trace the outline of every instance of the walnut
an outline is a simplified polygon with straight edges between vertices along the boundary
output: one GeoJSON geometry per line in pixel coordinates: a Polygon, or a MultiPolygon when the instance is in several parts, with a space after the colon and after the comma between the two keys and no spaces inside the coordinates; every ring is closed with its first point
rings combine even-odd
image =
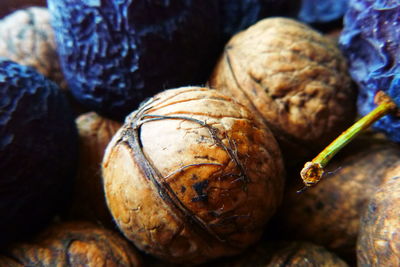
{"type": "Polygon", "coordinates": [[[316,266],[337,267],[346,267],[348,266],[344,261],[334,254],[330,252],[323,247],[309,242],[293,241],[273,241],[265,242],[265,241],[253,247],[245,253],[239,256],[216,264],[216,266],[227,267],[274,267],[278,266],[283,267],[312,267],[316,266]]]}
{"type": "Polygon", "coordinates": [[[6,249],[0,257],[0,265],[4,266],[102,266],[141,266],[141,260],[137,251],[125,240],[116,233],[94,225],[87,222],[65,222],[67,223],[56,224],[50,227],[29,242],[18,243],[6,249]]]}
{"type": "Polygon", "coordinates": [[[185,87],[162,92],[142,105],[138,110],[127,117],[124,125],[113,138],[107,148],[103,163],[103,176],[107,202],[109,208],[121,231],[141,249],[167,261],[188,264],[196,264],[218,257],[238,253],[260,238],[266,223],[279,205],[283,188],[283,164],[279,148],[273,136],[266,126],[246,108],[232,99],[212,90],[196,87],[185,87]]]}
{"type": "Polygon", "coordinates": [[[342,257],[351,261],[355,261],[355,249],[357,236],[360,228],[360,218],[363,211],[367,206],[370,196],[374,193],[378,186],[384,182],[389,172],[400,165],[400,147],[386,139],[366,135],[355,140],[328,166],[332,173],[327,175],[317,186],[310,189],[301,194],[294,193],[303,186],[298,178],[298,183],[292,183],[285,194],[282,207],[279,212],[277,222],[282,238],[293,238],[301,240],[307,240],[323,246],[335,252],[342,257]]]}
{"type": "Polygon", "coordinates": [[[395,176],[391,177],[387,177],[388,181],[380,186],[376,192],[372,195],[368,205],[363,214],[360,221],[360,230],[357,243],[357,262],[358,266],[400,266],[400,225],[399,221],[400,215],[400,168],[397,168],[396,173],[392,172],[395,176]]]}
{"type": "Polygon", "coordinates": [[[75,182],[75,186],[70,213],[70,217],[76,219],[84,219],[100,223],[105,226],[113,227],[114,225],[106,204],[103,187],[101,173],[101,164],[104,154],[105,149],[108,144],[114,135],[123,124],[103,117],[94,112],[89,112],[79,116],[76,120],[76,124],[79,132],[80,146],[80,158],[77,178],[75,182]]]}
{"type": "Polygon", "coordinates": [[[210,86],[232,97],[263,117],[273,132],[282,148],[282,152],[288,163],[301,160],[310,155],[317,152],[325,145],[338,135],[352,122],[355,115],[355,92],[348,74],[345,60],[336,46],[335,42],[299,22],[284,18],[269,18],[261,21],[246,30],[235,35],[228,43],[209,80],[210,86]]]}
{"type": "Polygon", "coordinates": [[[0,56],[5,57],[20,64],[32,67],[45,76],[55,82],[63,89],[67,88],[60,66],[54,38],[53,30],[50,24],[50,15],[46,7],[31,7],[30,8],[22,9],[14,12],[0,20],[0,56]]]}

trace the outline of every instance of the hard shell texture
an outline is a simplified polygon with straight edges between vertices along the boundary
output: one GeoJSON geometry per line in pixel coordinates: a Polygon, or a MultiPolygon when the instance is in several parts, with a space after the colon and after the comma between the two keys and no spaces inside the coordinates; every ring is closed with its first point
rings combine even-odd
{"type": "Polygon", "coordinates": [[[204,84],[215,62],[219,44],[219,30],[218,2],[213,0],[160,0],[80,1],[72,1],[48,0],[49,9],[52,15],[52,24],[55,30],[56,40],[62,68],[71,91],[80,102],[90,109],[114,118],[121,119],[136,108],[141,101],[161,90],[178,86],[204,84]]]}
{"type": "Polygon", "coordinates": [[[66,83],[63,77],[60,66],[54,38],[53,30],[50,24],[50,15],[46,7],[32,7],[25,9],[19,10],[7,16],[0,21],[0,56],[5,57],[20,64],[32,67],[45,76],[56,83],[64,89],[66,88],[66,83]]]}
{"type": "Polygon", "coordinates": [[[116,233],[86,222],[73,221],[53,225],[28,242],[14,244],[0,254],[0,266],[80,266],[95,267],[102,266],[107,267],[111,266],[120,267],[132,267],[141,266],[141,260],[138,253],[129,243],[116,233]],[[12,260],[16,261],[19,264],[6,265],[12,260]]]}
{"type": "MultiPolygon", "coordinates": [[[[374,96],[378,90],[384,90],[400,107],[400,92],[399,88],[400,84],[400,48],[397,41],[400,39],[399,21],[400,11],[400,1],[396,0],[383,1],[361,0],[350,1],[349,8],[344,19],[344,27],[340,37],[339,42],[341,49],[348,60],[350,73],[353,79],[358,85],[360,89],[358,97],[358,109],[360,114],[365,115],[377,106],[374,103],[374,96]]],[[[393,141],[400,142],[400,120],[398,116],[388,115],[377,121],[374,125],[375,129],[385,132],[393,141]]]]}
{"type": "Polygon", "coordinates": [[[269,18],[261,21],[235,36],[230,40],[209,81],[210,86],[234,98],[264,118],[276,137],[281,146],[284,157],[289,161],[303,159],[312,152],[316,152],[335,137],[351,123],[355,112],[355,92],[351,85],[351,80],[347,73],[346,63],[333,41],[329,38],[325,37],[303,24],[290,19],[282,18],[269,18]]]}
{"type": "Polygon", "coordinates": [[[101,174],[101,164],[104,154],[105,149],[108,144],[114,135],[122,125],[121,123],[105,118],[94,112],[89,112],[81,115],[76,119],[76,124],[79,132],[80,154],[78,173],[75,183],[73,196],[70,209],[70,217],[76,219],[84,219],[99,223],[105,226],[113,227],[114,225],[106,204],[101,174]]]}
{"type": "Polygon", "coordinates": [[[348,7],[349,0],[301,0],[301,6],[300,11],[298,15],[298,18],[306,23],[325,23],[340,19],[343,17],[348,7]]]}
{"type": "Polygon", "coordinates": [[[246,267],[344,267],[348,266],[346,263],[334,254],[330,252],[323,247],[307,242],[293,241],[280,241],[276,242],[264,242],[250,248],[248,251],[237,257],[227,261],[215,266],[246,267]]]}
{"type": "Polygon", "coordinates": [[[76,170],[77,148],[77,133],[72,112],[59,88],[52,82],[32,69],[1,58],[0,63],[0,166],[1,173],[0,180],[0,213],[3,217],[0,221],[0,244],[5,244],[8,240],[23,236],[42,226],[56,210],[60,208],[69,191],[76,170]]]}
{"type": "Polygon", "coordinates": [[[223,40],[227,42],[231,36],[248,27],[260,20],[267,17],[274,16],[295,16],[297,13],[300,6],[300,1],[296,0],[243,0],[239,1],[225,0],[219,0],[220,5],[221,21],[222,26],[223,40]]]}
{"type": "Polygon", "coordinates": [[[220,256],[236,254],[259,238],[267,221],[279,205],[283,188],[283,166],[280,151],[273,136],[263,123],[257,119],[243,106],[214,90],[196,87],[187,87],[166,91],[155,96],[127,118],[124,125],[115,136],[107,148],[103,163],[103,178],[108,206],[121,231],[141,249],[168,261],[187,264],[197,264],[220,256]]]}
{"type": "Polygon", "coordinates": [[[327,171],[332,171],[333,173],[324,177],[318,185],[300,194],[294,193],[302,187],[301,178],[296,179],[300,182],[291,184],[284,196],[283,204],[279,212],[276,224],[280,230],[275,230],[281,238],[292,238],[300,240],[307,240],[325,247],[350,261],[354,262],[356,257],[355,253],[356,241],[360,226],[360,216],[367,205],[370,197],[375,191],[377,187],[385,181],[388,172],[400,164],[400,147],[390,141],[367,135],[351,143],[343,156],[339,155],[328,166],[327,171]]]}
{"type": "Polygon", "coordinates": [[[390,179],[387,183],[382,184],[378,190],[373,194],[367,207],[361,219],[361,224],[357,247],[357,257],[359,266],[400,266],[400,225],[399,221],[400,215],[400,167],[396,175],[390,179]]]}

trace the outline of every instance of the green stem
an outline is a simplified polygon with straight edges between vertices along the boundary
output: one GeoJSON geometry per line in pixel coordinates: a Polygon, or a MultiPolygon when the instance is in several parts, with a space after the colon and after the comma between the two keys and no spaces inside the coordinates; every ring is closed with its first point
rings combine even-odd
{"type": "Polygon", "coordinates": [[[371,126],[375,122],[392,111],[392,103],[382,103],[369,113],[355,123],[338,137],[319,154],[311,161],[320,163],[324,168],[330,160],[344,147],[356,137],[363,131],[371,126]]]}
{"type": "MultiPolygon", "coordinates": [[[[317,184],[321,179],[324,173],[324,169],[330,160],[344,147],[363,131],[369,127],[375,122],[384,116],[398,109],[396,105],[386,94],[379,90],[374,100],[378,102],[378,106],[368,114],[362,118],[345,131],[311,161],[306,163],[300,174],[306,188],[317,184]]],[[[304,187],[303,189],[299,191],[304,191],[304,187]]]]}

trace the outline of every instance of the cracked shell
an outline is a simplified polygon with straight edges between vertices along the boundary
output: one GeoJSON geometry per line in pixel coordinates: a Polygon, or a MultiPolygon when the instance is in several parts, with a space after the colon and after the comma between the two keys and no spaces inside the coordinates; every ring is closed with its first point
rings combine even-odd
{"type": "Polygon", "coordinates": [[[137,111],[128,116],[123,126],[113,138],[107,148],[103,163],[103,179],[108,206],[121,231],[142,250],[168,261],[187,264],[197,264],[217,257],[236,254],[260,238],[265,224],[280,204],[283,187],[283,165],[279,148],[273,136],[266,126],[247,109],[230,98],[210,89],[195,87],[185,87],[162,92],[142,105],[137,111]]]}
{"type": "Polygon", "coordinates": [[[355,115],[355,92],[348,74],[345,60],[334,42],[303,24],[290,19],[280,18],[269,18],[261,21],[244,31],[234,36],[228,43],[209,81],[210,86],[233,98],[264,118],[281,146],[284,157],[289,161],[294,160],[298,161],[316,153],[338,135],[352,122],[355,115]]]}

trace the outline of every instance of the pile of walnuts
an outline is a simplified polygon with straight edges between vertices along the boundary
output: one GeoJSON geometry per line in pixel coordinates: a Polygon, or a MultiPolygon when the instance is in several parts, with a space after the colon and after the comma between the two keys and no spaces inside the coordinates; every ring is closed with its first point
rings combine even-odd
{"type": "MultiPolygon", "coordinates": [[[[158,92],[144,101],[120,122],[93,111],[90,106],[82,106],[74,100],[63,77],[47,9],[31,8],[6,17],[0,23],[0,55],[33,68],[58,84],[75,109],[75,123],[79,137],[78,173],[68,181],[73,187],[62,210],[53,213],[49,225],[28,236],[8,241],[0,249],[0,265],[28,265],[149,266],[214,264],[220,266],[346,266],[355,264],[388,266],[400,264],[400,249],[393,243],[399,241],[398,231],[400,176],[400,148],[383,136],[368,133],[341,153],[330,166],[331,171],[319,185],[301,194],[295,192],[301,188],[299,172],[302,163],[315,155],[352,123],[357,115],[356,104],[357,90],[348,72],[347,63],[334,38],[323,34],[296,20],[282,17],[265,18],[233,36],[221,49],[220,56],[202,85],[189,85],[176,88],[159,88],[158,92]],[[15,21],[19,21],[19,31],[13,31],[15,21]]],[[[10,136],[0,130],[0,155],[10,136]]],[[[98,74],[82,62],[74,62],[87,73],[98,74]]],[[[14,102],[0,99],[0,116],[2,107],[14,102]]],[[[88,92],[94,100],[99,93],[94,89],[88,92]]],[[[76,73],[76,80],[84,81],[83,73],[76,73]]],[[[118,78],[103,76],[111,84],[118,78]]],[[[19,184],[7,188],[25,187],[19,179],[19,184]]],[[[105,100],[113,102],[113,91],[105,100]]],[[[116,67],[100,61],[112,70],[116,67]]]]}

